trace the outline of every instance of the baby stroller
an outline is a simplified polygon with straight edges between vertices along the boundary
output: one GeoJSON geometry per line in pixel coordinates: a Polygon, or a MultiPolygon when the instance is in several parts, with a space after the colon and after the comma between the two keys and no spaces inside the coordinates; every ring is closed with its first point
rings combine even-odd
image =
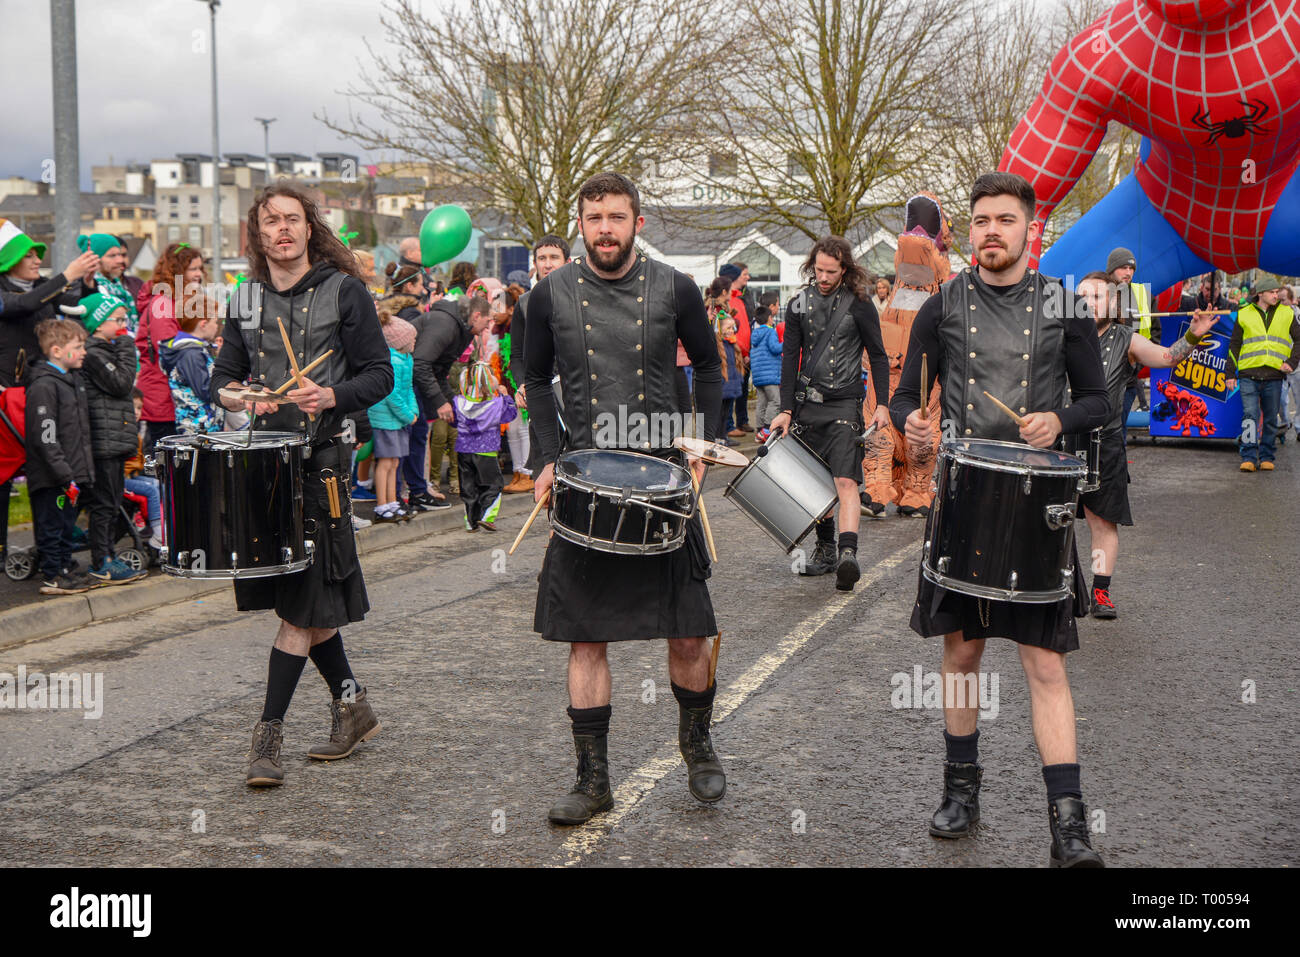
{"type": "MultiPolygon", "coordinates": [[[[148,543],[152,533],[147,516],[147,500],[142,496],[125,491],[114,522],[113,539],[117,544],[129,537],[129,545],[116,548],[116,557],[133,570],[147,570],[151,564],[157,564],[157,552],[148,543]]],[[[5,573],[12,581],[23,581],[35,575],[40,567],[39,554],[36,545],[23,548],[11,548],[5,558],[5,573]]],[[[82,529],[78,528],[74,538],[73,552],[88,551],[90,547],[89,538],[82,529]]]]}

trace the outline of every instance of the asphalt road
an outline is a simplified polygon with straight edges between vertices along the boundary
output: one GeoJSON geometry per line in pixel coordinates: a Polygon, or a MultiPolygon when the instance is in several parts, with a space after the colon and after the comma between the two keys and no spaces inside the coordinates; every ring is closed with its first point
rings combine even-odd
{"type": "MultiPolygon", "coordinates": [[[[972,839],[937,842],[925,830],[941,788],[942,715],[934,709],[893,707],[896,676],[937,670],[939,643],[908,631],[923,523],[894,517],[863,524],[864,579],[850,596],[835,592],[830,578],[799,579],[785,556],[721,495],[717,476],[707,500],[722,559],[710,584],[723,634],[715,739],[729,778],[726,799],[710,809],[690,798],[675,742],[676,714],[661,641],[613,646],[614,706],[610,751],[617,806],[582,829],[553,829],[545,820],[548,805],[571,784],[574,759],[565,708],[565,649],[531,633],[535,580],[546,535],[536,529],[515,557],[503,557],[520,519],[505,519],[498,535],[449,533],[386,551],[385,574],[369,576],[372,614],[345,632],[354,666],[385,726],[382,733],[342,763],[310,763],[306,747],[329,734],[328,690],[309,664],[290,710],[285,735],[286,787],[264,792],[245,788],[243,757],[260,708],[274,620],[269,613],[239,614],[228,595],[180,604],[0,652],[0,671],[102,673],[103,717],[89,720],[72,711],[0,710],[0,863],[7,865],[763,865],[1046,866],[1048,846],[1045,796],[1031,733],[1024,679],[1011,641],[990,640],[984,668],[998,677],[997,716],[982,722],[983,825],[972,839]]],[[[1239,475],[1232,449],[1161,446],[1131,449],[1135,528],[1123,530],[1114,590],[1119,620],[1080,622],[1082,649],[1069,656],[1086,798],[1094,814],[1095,844],[1111,866],[1294,865],[1300,846],[1292,799],[1299,781],[1288,742],[1297,711],[1295,505],[1300,488],[1295,445],[1283,447],[1273,474],[1239,475]]],[[[1088,554],[1087,529],[1079,522],[1080,552],[1088,554]]]]}

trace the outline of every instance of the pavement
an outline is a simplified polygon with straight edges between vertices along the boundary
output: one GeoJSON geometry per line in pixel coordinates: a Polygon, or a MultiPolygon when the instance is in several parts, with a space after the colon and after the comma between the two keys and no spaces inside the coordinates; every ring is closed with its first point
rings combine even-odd
{"type": "MultiPolygon", "coordinates": [[[[915,675],[939,669],[939,642],[909,632],[923,522],[907,519],[862,520],[863,579],[853,593],[835,592],[831,578],[799,578],[785,555],[720,493],[728,475],[712,472],[705,492],[721,559],[709,584],[723,634],[714,738],[728,776],[728,795],[711,808],[687,794],[662,641],[618,644],[609,649],[614,681],[610,756],[616,807],[580,829],[549,826],[545,811],[573,782],[573,752],[565,706],[566,648],[540,640],[530,627],[546,528],[537,525],[514,556],[505,554],[528,504],[512,496],[496,534],[443,530],[363,555],[372,610],[364,622],[343,630],[353,666],[383,722],[383,731],[341,763],[311,763],[306,748],[329,734],[328,690],[309,664],[285,721],[285,787],[257,792],[244,786],[244,757],[262,700],[274,615],[236,612],[229,588],[0,649],[0,673],[79,672],[103,677],[102,716],[75,710],[0,709],[0,834],[3,865],[332,866],[338,865],[753,866],[757,865],[1046,866],[1050,839],[1024,680],[1013,642],[991,639],[983,662],[997,714],[982,721],[983,823],[970,839],[939,842],[926,832],[941,790],[942,712],[900,700],[915,675]]],[[[1293,866],[1300,839],[1290,797],[1300,783],[1288,744],[1297,704],[1294,511],[1300,487],[1300,453],[1288,444],[1272,474],[1241,475],[1232,448],[1162,444],[1130,449],[1135,528],[1124,528],[1113,593],[1120,618],[1080,621],[1081,649],[1068,657],[1094,842],[1111,866],[1293,866]]],[[[1079,522],[1080,554],[1090,554],[1086,527],[1079,522]]]]}

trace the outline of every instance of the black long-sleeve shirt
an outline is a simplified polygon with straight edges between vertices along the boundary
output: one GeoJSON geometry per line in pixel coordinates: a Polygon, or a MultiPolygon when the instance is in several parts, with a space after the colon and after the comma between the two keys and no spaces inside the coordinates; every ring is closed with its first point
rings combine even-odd
{"type": "MultiPolygon", "coordinates": [[[[1071,403],[1068,407],[1033,411],[1050,411],[1058,415],[1063,433],[1080,433],[1105,425],[1110,416],[1110,407],[1097,339],[1096,325],[1087,306],[1076,296],[1076,303],[1065,329],[1064,348],[1071,403]]],[[[943,296],[938,292],[924,303],[914,319],[900,382],[889,405],[892,422],[899,431],[904,431],[907,416],[920,407],[920,367],[922,353],[927,356],[929,383],[942,382],[947,366],[947,356],[937,328],[943,316],[943,296]]]]}
{"type": "MultiPolygon", "coordinates": [[[[553,463],[559,454],[559,431],[555,398],[551,385],[555,364],[555,345],[552,327],[552,303],[550,282],[548,277],[532,290],[527,306],[527,339],[525,347],[526,391],[530,419],[540,443],[543,463],[553,463]]],[[[677,272],[674,289],[678,312],[676,327],[677,335],[693,365],[697,411],[704,416],[705,439],[717,438],[721,425],[722,370],[716,340],[710,327],[700,291],[686,275],[677,272]]]]}
{"type": "MultiPolygon", "coordinates": [[[[373,300],[360,280],[348,276],[339,287],[340,340],[347,362],[354,374],[351,379],[331,385],[335,399],[335,406],[317,415],[321,420],[320,435],[333,435],[343,416],[365,410],[385,398],[393,390],[394,378],[388,347],[383,336],[373,300]]],[[[244,383],[251,371],[251,363],[239,325],[239,319],[232,308],[224,328],[222,348],[215,361],[210,378],[211,402],[220,403],[218,392],[232,381],[244,383]]],[[[323,279],[317,266],[293,286],[294,294],[323,279]]]]}
{"type": "MultiPolygon", "coordinates": [[[[886,405],[889,400],[889,360],[884,348],[879,318],[874,306],[869,300],[855,300],[850,308],[850,315],[857,328],[860,339],[867,351],[872,386],[875,392],[878,405],[886,405]]],[[[803,347],[803,317],[795,312],[796,294],[787,305],[783,345],[780,389],[782,410],[793,410],[803,347]]],[[[865,391],[859,375],[857,382],[834,394],[826,394],[826,399],[863,398],[865,391]]],[[[832,335],[834,330],[829,328],[823,334],[832,335]]]]}

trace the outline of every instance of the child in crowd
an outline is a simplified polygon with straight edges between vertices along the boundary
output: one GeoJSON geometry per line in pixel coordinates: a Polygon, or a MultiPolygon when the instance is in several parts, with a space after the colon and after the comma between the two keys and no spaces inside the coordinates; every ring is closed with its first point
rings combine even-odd
{"type": "Polygon", "coordinates": [[[403,509],[397,498],[397,473],[400,462],[409,454],[410,428],[419,416],[412,383],[413,361],[412,354],[416,337],[416,329],[412,324],[394,314],[383,312],[381,316],[383,333],[390,349],[390,356],[394,373],[394,388],[387,397],[369,409],[368,414],[373,433],[374,453],[375,523],[391,523],[409,520],[413,513],[403,509]]]}
{"type": "MultiPolygon", "coordinates": [[[[147,502],[147,518],[151,532],[148,544],[155,549],[161,549],[164,544],[162,533],[159,484],[156,478],[143,474],[144,460],[143,445],[146,429],[146,423],[138,421],[136,435],[136,454],[126,459],[124,485],[125,491],[144,497],[147,502]]],[[[134,411],[137,421],[143,413],[143,393],[137,388],[133,388],[132,393],[134,411]]]]}
{"type": "Polygon", "coordinates": [[[34,330],[44,358],[30,369],[26,394],[25,428],[27,457],[26,471],[42,578],[40,594],[57,595],[83,592],[91,588],[90,578],[70,571],[73,532],[78,494],[88,489],[93,479],[89,413],[84,382],[74,371],[81,368],[85,354],[85,329],[76,321],[51,319],[39,321],[34,330]]]}
{"type": "Polygon", "coordinates": [[[127,307],[120,301],[97,292],[80,300],[75,310],[88,334],[81,371],[90,418],[90,446],[93,463],[93,484],[87,491],[91,553],[90,577],[96,584],[121,585],[147,576],[147,571],[133,569],[115,557],[114,531],[123,496],[125,462],[137,447],[137,427],[132,399],[138,366],[136,349],[127,327],[127,307]]]}
{"type": "Polygon", "coordinates": [[[486,362],[475,362],[460,374],[460,393],[453,402],[457,435],[455,448],[458,460],[461,497],[466,509],[465,528],[468,533],[480,528],[494,532],[504,480],[498,461],[501,444],[500,426],[515,420],[518,411],[506,388],[498,383],[486,362]]]}
{"type": "Polygon", "coordinates": [[[222,431],[225,409],[212,404],[210,398],[210,376],[215,357],[213,344],[220,331],[221,320],[215,304],[209,304],[204,315],[183,315],[178,321],[180,329],[174,337],[160,344],[158,365],[167,376],[175,412],[176,428],[183,433],[206,433],[222,431]]]}
{"type": "Polygon", "coordinates": [[[724,439],[727,445],[732,446],[738,444],[730,439],[744,434],[734,427],[734,419],[737,402],[743,400],[744,359],[737,342],[737,327],[735,319],[728,316],[721,316],[716,334],[719,354],[722,361],[723,386],[722,391],[722,409],[724,420],[723,430],[728,437],[724,439]]]}
{"type": "Polygon", "coordinates": [[[756,437],[759,442],[765,442],[770,435],[770,422],[780,411],[780,390],[782,343],[778,337],[774,324],[779,306],[779,295],[774,292],[766,292],[761,296],[751,337],[751,349],[750,356],[752,380],[757,393],[756,417],[759,427],[756,437]]]}

